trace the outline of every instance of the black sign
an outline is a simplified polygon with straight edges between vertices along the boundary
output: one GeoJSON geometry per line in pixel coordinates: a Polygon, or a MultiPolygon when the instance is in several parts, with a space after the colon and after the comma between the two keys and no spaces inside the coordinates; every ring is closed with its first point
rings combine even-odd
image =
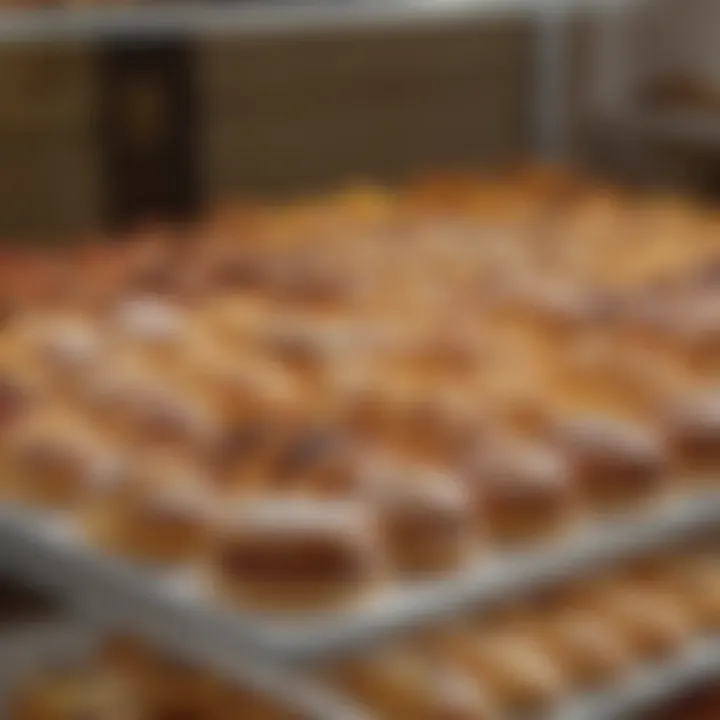
{"type": "Polygon", "coordinates": [[[184,39],[161,40],[156,38],[151,41],[115,40],[104,43],[99,50],[99,71],[101,155],[103,166],[106,224],[112,229],[122,229],[150,220],[186,220],[195,217],[199,203],[198,142],[198,102],[193,45],[184,39]]]}

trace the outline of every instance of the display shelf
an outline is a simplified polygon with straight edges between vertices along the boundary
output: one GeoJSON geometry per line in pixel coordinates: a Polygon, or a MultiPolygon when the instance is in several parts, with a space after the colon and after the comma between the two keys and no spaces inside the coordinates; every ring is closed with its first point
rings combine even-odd
{"type": "Polygon", "coordinates": [[[476,607],[511,597],[652,549],[717,526],[720,521],[720,497],[717,493],[687,501],[667,503],[641,517],[607,520],[533,552],[485,559],[475,569],[442,579],[380,591],[361,606],[333,614],[289,619],[229,610],[210,599],[195,575],[140,568],[90,550],[66,521],[43,517],[8,506],[0,510],[0,560],[34,581],[60,593],[81,609],[116,627],[138,634],[166,648],[201,662],[233,670],[237,661],[242,665],[250,658],[285,665],[325,660],[353,652],[389,636],[476,607]]]}
{"type": "Polygon", "coordinates": [[[616,686],[597,694],[578,699],[558,714],[554,714],[551,720],[623,720],[642,712],[662,707],[664,703],[680,696],[686,691],[720,678],[720,638],[707,638],[692,645],[678,657],[658,665],[654,665],[641,669],[616,686]]]}
{"type": "Polygon", "coordinates": [[[532,11],[551,5],[564,5],[575,7],[606,5],[614,0],[547,0],[539,3],[535,0],[318,0],[261,2],[257,0],[230,2],[196,2],[179,2],[132,6],[0,11],[0,42],[21,41],[94,39],[100,37],[150,37],[180,35],[196,36],[225,34],[246,35],[293,33],[308,31],[412,24],[442,21],[466,21],[478,16],[532,11]]]}

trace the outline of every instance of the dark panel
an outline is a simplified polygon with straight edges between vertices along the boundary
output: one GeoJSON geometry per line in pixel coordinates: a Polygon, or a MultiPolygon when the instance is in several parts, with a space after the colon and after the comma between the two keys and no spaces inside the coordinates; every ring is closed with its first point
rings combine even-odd
{"type": "Polygon", "coordinates": [[[182,38],[144,43],[131,41],[106,43],[99,50],[99,72],[101,161],[104,184],[106,220],[109,227],[115,229],[156,218],[184,220],[196,215],[199,204],[197,141],[198,133],[198,100],[193,46],[182,38]]]}

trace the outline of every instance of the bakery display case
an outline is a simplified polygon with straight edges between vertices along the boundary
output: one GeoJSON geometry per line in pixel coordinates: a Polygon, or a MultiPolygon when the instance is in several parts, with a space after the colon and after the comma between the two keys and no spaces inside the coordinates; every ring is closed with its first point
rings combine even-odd
{"type": "MultiPolygon", "coordinates": [[[[28,72],[0,83],[29,99],[39,87],[56,91],[47,114],[0,113],[0,140],[42,169],[51,125],[56,152],[79,163],[60,186],[40,172],[59,209],[95,197],[92,221],[45,246],[7,242],[0,257],[0,568],[61,600],[72,620],[40,624],[0,642],[0,694],[9,720],[309,719],[328,720],[610,720],[652,710],[720,676],[720,554],[718,548],[720,445],[720,214],[713,204],[675,193],[626,186],[572,165],[570,67],[576,8],[572,3],[467,1],[459,3],[148,3],[119,7],[0,11],[0,41],[28,72]]],[[[0,174],[0,210],[17,223],[43,216],[44,202],[13,203],[27,185],[0,174]]]]}

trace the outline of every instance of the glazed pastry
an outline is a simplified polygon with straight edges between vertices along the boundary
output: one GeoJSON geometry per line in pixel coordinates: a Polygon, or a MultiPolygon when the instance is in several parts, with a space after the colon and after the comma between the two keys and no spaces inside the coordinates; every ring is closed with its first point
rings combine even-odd
{"type": "Polygon", "coordinates": [[[501,441],[489,444],[472,463],[466,474],[470,494],[474,501],[476,514],[484,524],[491,538],[501,544],[533,541],[554,535],[567,528],[578,515],[579,509],[578,497],[572,484],[568,468],[562,456],[550,447],[537,444],[501,441]]]}
{"type": "Polygon", "coordinates": [[[12,699],[10,705],[10,717],[14,720],[76,720],[80,718],[96,718],[104,720],[140,720],[144,716],[125,686],[114,678],[105,677],[91,671],[62,673],[30,682],[20,689],[12,699]]]}
{"type": "Polygon", "coordinates": [[[551,662],[550,657],[537,642],[512,633],[494,633],[491,628],[486,632],[453,634],[445,640],[445,650],[448,658],[483,685],[497,702],[501,710],[507,713],[514,713],[547,711],[558,703],[567,691],[565,680],[551,662]]]}
{"type": "Polygon", "coordinates": [[[308,494],[321,497],[350,498],[360,490],[360,474],[361,456],[347,436],[331,427],[308,423],[296,428],[291,428],[282,434],[270,460],[262,486],[268,492],[276,492],[284,495],[293,494],[308,494]]]}
{"type": "Polygon", "coordinates": [[[462,673],[424,658],[408,650],[380,653],[377,657],[348,662],[335,671],[334,678],[346,692],[380,720],[489,720],[498,716],[478,684],[462,673]]]}
{"type": "Polygon", "coordinates": [[[92,498],[108,484],[112,482],[118,470],[119,454],[86,420],[62,408],[40,408],[9,430],[3,439],[1,451],[10,494],[34,504],[62,507],[73,507],[92,498]]]}
{"type": "Polygon", "coordinates": [[[457,568],[469,559],[471,552],[479,547],[480,532],[474,522],[471,507],[463,487],[456,477],[420,466],[381,462],[378,466],[367,468],[367,489],[373,505],[377,509],[380,536],[393,569],[402,576],[410,576],[446,572],[457,568]]]}
{"type": "Polygon", "coordinates": [[[566,609],[558,611],[555,616],[550,618],[540,634],[545,647],[566,677],[579,687],[593,687],[616,681],[631,670],[634,660],[632,654],[611,623],[591,614],[566,609]]]}
{"type": "Polygon", "coordinates": [[[666,422],[665,428],[675,468],[683,477],[693,483],[705,484],[714,482],[720,467],[720,395],[715,391],[709,390],[695,397],[685,399],[669,412],[666,422]]]}
{"type": "Polygon", "coordinates": [[[207,549],[209,532],[212,522],[212,497],[193,468],[176,458],[150,457],[124,466],[116,482],[112,485],[87,508],[85,521],[88,535],[92,541],[111,551],[141,562],[169,564],[191,561],[202,556],[207,549]]]}
{"type": "Polygon", "coordinates": [[[219,593],[242,606],[259,607],[268,610],[314,610],[360,600],[381,579],[382,563],[378,548],[373,538],[371,519],[365,509],[357,503],[307,500],[247,499],[220,522],[209,559],[211,576],[219,593]]]}
{"type": "Polygon", "coordinates": [[[558,446],[567,459],[572,477],[583,497],[593,509],[604,510],[635,508],[659,497],[668,480],[668,458],[661,439],[650,430],[637,425],[607,418],[584,417],[569,421],[559,432],[558,446]]]}
{"type": "Polygon", "coordinates": [[[647,589],[638,584],[610,583],[605,587],[599,585],[587,596],[586,607],[610,623],[621,640],[639,657],[653,659],[674,653],[681,649],[691,636],[693,631],[691,615],[672,596],[647,589]]]}
{"type": "Polygon", "coordinates": [[[212,405],[203,397],[183,389],[178,389],[169,384],[166,379],[131,358],[127,363],[105,368],[87,379],[82,401],[94,418],[110,431],[130,443],[141,446],[162,447],[175,450],[191,448],[199,449],[208,447],[219,432],[219,418],[212,405]]]}

